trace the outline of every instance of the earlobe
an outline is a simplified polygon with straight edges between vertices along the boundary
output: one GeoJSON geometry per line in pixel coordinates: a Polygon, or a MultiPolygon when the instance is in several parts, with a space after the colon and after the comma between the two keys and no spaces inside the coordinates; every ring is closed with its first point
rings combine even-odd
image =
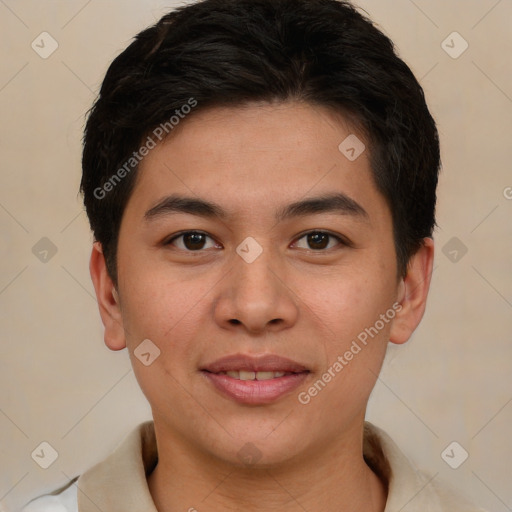
{"type": "Polygon", "coordinates": [[[408,265],[407,275],[400,282],[397,294],[397,300],[401,305],[401,309],[397,312],[391,328],[389,341],[398,344],[404,344],[410,337],[419,324],[424,314],[431,280],[434,256],[434,241],[430,238],[424,238],[423,244],[420,248],[411,258],[408,265]]]}
{"type": "Polygon", "coordinates": [[[101,318],[104,326],[104,341],[108,348],[112,350],[120,350],[126,347],[126,342],[119,302],[119,297],[112,280],[108,273],[101,245],[99,242],[94,242],[91,255],[89,268],[91,277],[95,290],[101,318]]]}

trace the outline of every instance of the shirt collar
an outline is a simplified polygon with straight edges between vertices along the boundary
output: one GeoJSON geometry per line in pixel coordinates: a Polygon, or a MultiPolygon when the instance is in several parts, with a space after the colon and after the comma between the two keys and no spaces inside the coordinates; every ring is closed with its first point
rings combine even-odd
{"type": "MultiPolygon", "coordinates": [[[[152,499],[147,483],[147,477],[157,464],[158,458],[157,447],[153,421],[147,421],[135,428],[123,441],[111,455],[82,474],[78,480],[78,508],[80,512],[96,512],[100,511],[119,512],[158,512],[152,499]]],[[[411,464],[388,435],[384,431],[365,421],[364,430],[363,455],[367,463],[379,477],[388,483],[388,497],[385,512],[400,510],[416,497],[430,483],[411,464]]]]}
{"type": "Polygon", "coordinates": [[[148,421],[139,425],[128,435],[112,454],[82,474],[77,482],[78,492],[78,512],[139,512],[143,510],[147,512],[158,512],[150,494],[146,478],[154,468],[158,460],[156,440],[153,421],[148,421]]]}

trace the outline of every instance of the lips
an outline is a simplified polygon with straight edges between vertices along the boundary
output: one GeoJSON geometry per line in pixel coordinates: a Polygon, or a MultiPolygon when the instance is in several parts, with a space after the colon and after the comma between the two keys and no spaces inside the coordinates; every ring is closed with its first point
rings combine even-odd
{"type": "Polygon", "coordinates": [[[271,403],[288,394],[302,384],[310,372],[304,365],[286,358],[275,355],[266,355],[257,357],[240,354],[236,354],[218,360],[201,368],[203,374],[216,391],[229,398],[243,404],[260,405],[271,403]]]}
{"type": "Polygon", "coordinates": [[[240,354],[236,354],[216,360],[212,363],[205,366],[200,369],[213,373],[228,372],[232,371],[259,372],[272,372],[301,373],[309,370],[304,365],[284,357],[269,354],[257,357],[240,354]]]}

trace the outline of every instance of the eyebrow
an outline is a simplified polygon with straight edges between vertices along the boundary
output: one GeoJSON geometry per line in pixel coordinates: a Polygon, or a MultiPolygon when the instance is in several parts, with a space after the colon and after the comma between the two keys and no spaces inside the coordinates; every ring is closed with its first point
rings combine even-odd
{"type": "MultiPolygon", "coordinates": [[[[326,213],[333,213],[352,216],[369,222],[369,216],[366,210],[356,201],[343,193],[333,193],[305,199],[287,205],[276,212],[276,221],[281,222],[291,218],[326,213]]],[[[171,214],[182,213],[208,218],[218,218],[224,220],[230,216],[220,205],[206,200],[174,194],[162,199],[145,213],[144,218],[149,221],[155,218],[171,214]]]]}

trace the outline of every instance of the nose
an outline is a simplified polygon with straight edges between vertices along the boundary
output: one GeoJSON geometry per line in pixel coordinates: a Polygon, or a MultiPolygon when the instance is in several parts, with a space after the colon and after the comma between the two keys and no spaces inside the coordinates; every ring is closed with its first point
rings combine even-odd
{"type": "Polygon", "coordinates": [[[215,305],[215,319],[221,327],[231,329],[245,328],[248,333],[254,334],[272,331],[277,331],[291,327],[298,319],[298,299],[290,287],[290,280],[286,270],[279,260],[278,256],[269,249],[263,249],[262,253],[253,261],[249,263],[236,253],[233,256],[233,265],[231,270],[222,281],[215,305]]]}

